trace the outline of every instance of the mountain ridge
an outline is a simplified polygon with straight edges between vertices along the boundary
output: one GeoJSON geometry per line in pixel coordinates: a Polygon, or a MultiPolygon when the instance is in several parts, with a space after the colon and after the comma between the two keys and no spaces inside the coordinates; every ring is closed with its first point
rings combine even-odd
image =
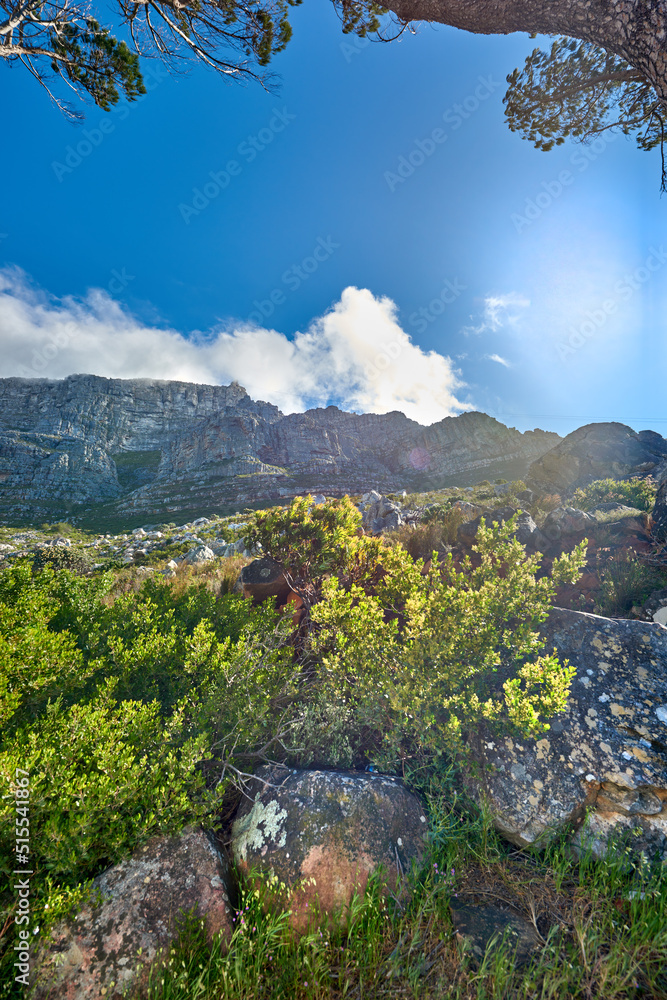
{"type": "Polygon", "coordinates": [[[0,379],[0,511],[29,514],[93,504],[118,504],[119,508],[163,506],[180,491],[216,491],[231,505],[235,496],[248,500],[248,477],[256,477],[255,486],[288,482],[298,492],[310,476],[340,491],[370,484],[390,488],[395,480],[404,481],[406,486],[508,462],[526,466],[561,441],[557,434],[538,429],[521,433],[476,410],[423,426],[396,410],[385,414],[352,414],[335,406],[317,407],[301,413],[284,414],[270,402],[253,400],[237,381],[222,387],[170,380],[115,379],[83,374],[59,380],[10,378],[0,379]]]}

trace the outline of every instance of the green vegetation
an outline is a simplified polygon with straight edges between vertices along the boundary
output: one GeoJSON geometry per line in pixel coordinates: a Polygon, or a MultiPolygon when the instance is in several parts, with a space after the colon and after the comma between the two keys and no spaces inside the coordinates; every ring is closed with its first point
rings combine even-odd
{"type": "MultiPolygon", "coordinates": [[[[205,944],[199,927],[191,925],[148,989],[152,1000],[228,997],[456,996],[465,997],[632,996],[636,979],[649,997],[664,987],[665,903],[655,903],[656,883],[644,872],[646,897],[627,900],[633,874],[590,859],[577,862],[556,844],[541,858],[528,852],[521,861],[497,840],[484,816],[457,795],[451,776],[466,760],[465,746],[481,722],[497,731],[539,735],[565,703],[572,671],[540,642],[538,632],[558,582],[576,579],[584,557],[581,548],[555,561],[551,575],[539,577],[539,556],[529,556],[512,536],[513,524],[481,529],[472,555],[456,565],[449,554],[416,556],[402,542],[362,534],[359,513],[349,498],[316,506],[306,496],[281,509],[260,511],[246,523],[245,540],[281,562],[303,609],[298,623],[266,603],[257,607],[231,591],[243,559],[180,569],[174,581],[150,578],[139,584],[133,568],[81,573],[23,559],[0,572],[0,683],[2,736],[0,774],[11,790],[16,767],[31,772],[31,904],[43,931],[82,899],[90,879],[157,832],[171,832],[194,820],[213,827],[232,809],[242,777],[268,758],[299,766],[367,766],[402,774],[428,803],[433,833],[432,850],[407,902],[392,902],[376,887],[354,904],[351,929],[316,927],[298,943],[287,933],[284,914],[262,912],[261,900],[247,892],[230,954],[205,944]],[[545,946],[528,970],[517,971],[501,949],[477,971],[452,940],[448,903],[483,883],[529,914],[531,904],[545,946]]],[[[7,890],[0,900],[0,996],[17,996],[11,981],[13,896],[7,890]]],[[[0,856],[4,874],[14,869],[14,801],[5,797],[0,806],[0,856]]],[[[423,529],[445,531],[451,499],[423,529]]],[[[216,523],[201,527],[201,536],[228,530],[216,523]]]]}
{"type": "Polygon", "coordinates": [[[599,503],[616,502],[641,510],[648,511],[652,510],[655,501],[656,485],[650,477],[644,479],[636,477],[626,480],[615,480],[610,478],[594,481],[584,488],[577,489],[572,496],[572,505],[586,511],[594,510],[599,503]]]}

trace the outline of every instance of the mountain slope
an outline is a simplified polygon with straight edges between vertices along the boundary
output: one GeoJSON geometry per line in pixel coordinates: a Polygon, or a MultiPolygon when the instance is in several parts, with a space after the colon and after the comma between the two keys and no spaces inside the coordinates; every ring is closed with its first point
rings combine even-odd
{"type": "Polygon", "coordinates": [[[333,406],[285,416],[272,404],[252,400],[240,385],[210,386],[171,381],[109,379],[88,375],[74,375],[62,380],[0,379],[0,507],[6,515],[50,514],[98,504],[115,505],[120,509],[164,509],[171,500],[183,505],[183,491],[197,494],[191,500],[232,504],[261,498],[268,485],[282,483],[284,493],[307,488],[309,479],[340,492],[373,486],[415,486],[478,469],[502,467],[505,462],[521,470],[559,442],[559,436],[539,430],[521,433],[481,413],[466,413],[425,427],[397,412],[380,415],[346,413],[333,406]]]}

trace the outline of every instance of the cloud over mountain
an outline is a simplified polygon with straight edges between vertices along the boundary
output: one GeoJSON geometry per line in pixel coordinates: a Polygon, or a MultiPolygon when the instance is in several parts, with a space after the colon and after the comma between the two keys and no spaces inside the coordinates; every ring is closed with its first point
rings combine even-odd
{"type": "Polygon", "coordinates": [[[455,396],[463,384],[450,358],[434,352],[424,352],[398,324],[396,305],[387,297],[375,297],[369,290],[347,287],[333,307],[291,338],[275,330],[239,323],[205,332],[194,331],[186,335],[174,330],[144,324],[103,290],[92,288],[82,300],[70,296],[58,299],[32,287],[22,271],[11,268],[0,271],[0,337],[2,344],[0,376],[61,378],[74,373],[89,373],[108,377],[174,379],[211,384],[239,381],[253,398],[267,400],[289,413],[333,402],[345,409],[378,413],[398,410],[425,425],[472,407],[455,396]]]}

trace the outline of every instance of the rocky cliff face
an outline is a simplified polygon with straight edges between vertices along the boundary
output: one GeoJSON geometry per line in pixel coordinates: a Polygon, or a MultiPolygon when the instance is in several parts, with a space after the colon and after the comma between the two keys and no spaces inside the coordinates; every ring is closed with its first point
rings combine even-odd
{"type": "Polygon", "coordinates": [[[523,434],[481,413],[468,413],[425,427],[396,412],[383,415],[345,413],[333,406],[285,416],[273,405],[252,400],[240,385],[210,386],[168,381],[108,379],[89,375],[75,375],[60,381],[0,379],[0,503],[5,511],[42,505],[107,503],[117,501],[145,505],[158,493],[166,503],[171,487],[191,481],[198,485],[224,481],[248,489],[247,476],[255,474],[287,479],[297,476],[337,477],[344,489],[346,477],[365,476],[368,483],[398,476],[410,484],[423,476],[432,479],[514,460],[533,461],[559,442],[558,435],[537,430],[523,434]]]}

